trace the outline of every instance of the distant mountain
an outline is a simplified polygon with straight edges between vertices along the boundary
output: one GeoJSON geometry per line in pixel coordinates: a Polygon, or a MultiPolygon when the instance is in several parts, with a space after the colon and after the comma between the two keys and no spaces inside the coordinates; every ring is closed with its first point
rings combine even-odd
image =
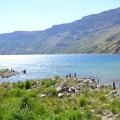
{"type": "Polygon", "coordinates": [[[82,18],[82,19],[75,21],[71,23],[56,25],[51,28],[47,29],[43,31],[34,31],[30,32],[26,31],[17,31],[12,33],[0,34],[0,54],[61,54],[82,53],[120,53],[120,8],[116,8],[118,9],[114,9],[107,11],[103,12],[99,14],[90,15],[82,18]]]}

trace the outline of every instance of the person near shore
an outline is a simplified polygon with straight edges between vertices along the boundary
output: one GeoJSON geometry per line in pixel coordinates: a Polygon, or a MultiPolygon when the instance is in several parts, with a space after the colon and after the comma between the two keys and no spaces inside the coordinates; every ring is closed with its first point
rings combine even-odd
{"type": "Polygon", "coordinates": [[[69,75],[69,78],[71,78],[71,72],[69,75]]]}
{"type": "Polygon", "coordinates": [[[76,78],[76,72],[74,75],[74,78],[76,78]]]}
{"type": "Polygon", "coordinates": [[[115,90],[116,89],[115,82],[113,82],[113,89],[115,90]]]}
{"type": "Polygon", "coordinates": [[[26,70],[23,70],[22,73],[26,74],[26,70]]]}

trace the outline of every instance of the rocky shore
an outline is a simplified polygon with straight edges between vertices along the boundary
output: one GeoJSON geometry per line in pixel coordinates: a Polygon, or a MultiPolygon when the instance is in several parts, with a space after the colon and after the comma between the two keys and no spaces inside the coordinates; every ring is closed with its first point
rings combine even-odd
{"type": "MultiPolygon", "coordinates": [[[[68,77],[66,78],[60,78],[55,85],[50,86],[51,88],[55,88],[58,94],[57,93],[58,98],[61,98],[68,97],[72,98],[84,95],[86,90],[89,91],[89,94],[93,95],[95,91],[96,92],[100,93],[102,89],[103,91],[104,89],[104,92],[109,90],[108,94],[106,94],[107,99],[110,101],[112,101],[112,99],[116,99],[120,100],[120,90],[119,88],[115,88],[114,83],[113,86],[109,85],[107,85],[99,84],[99,80],[100,79],[96,80],[92,78],[80,78],[74,77],[70,78],[68,77]]],[[[100,115],[102,120],[119,120],[118,116],[120,116],[120,114],[114,114],[114,112],[113,112],[109,109],[103,109],[99,115],[99,110],[97,109],[93,109],[90,111],[99,116],[100,115]]],[[[40,94],[40,97],[43,98],[47,97],[51,94],[47,93],[49,94],[42,93],[44,94],[40,94]]],[[[101,105],[104,106],[106,103],[103,102],[101,105]]],[[[56,79],[54,78],[50,80],[56,81],[56,79]]],[[[81,109],[81,110],[85,108],[83,107],[79,108],[81,109]]],[[[103,98],[104,100],[104,97],[103,98]]]]}
{"type": "Polygon", "coordinates": [[[1,70],[0,71],[0,77],[3,78],[7,78],[18,75],[19,73],[20,75],[20,73],[16,71],[11,69],[12,70],[7,69],[3,69],[1,70]]]}
{"type": "MultiPolygon", "coordinates": [[[[14,106],[15,105],[11,103],[12,96],[14,101],[17,101],[17,107],[16,109],[21,112],[19,113],[15,114],[20,116],[20,114],[22,119],[21,111],[22,112],[29,112],[35,115],[31,115],[37,117],[32,120],[42,119],[45,119],[60,120],[64,119],[69,120],[80,120],[78,119],[85,120],[83,119],[90,120],[120,120],[120,89],[115,87],[115,84],[111,85],[106,85],[100,84],[98,79],[79,77],[69,75],[63,78],[63,77],[56,76],[52,78],[48,78],[40,80],[27,80],[23,82],[18,81],[18,83],[0,83],[0,88],[4,90],[4,94],[2,91],[0,95],[6,96],[4,97],[0,96],[3,100],[3,101],[7,100],[7,103],[2,102],[3,110],[4,110],[8,103],[10,107],[11,108],[7,107],[6,112],[4,112],[5,116],[9,114],[11,114],[12,108],[13,110],[12,116],[15,111],[16,111],[14,106]],[[19,101],[21,101],[20,105],[23,104],[23,108],[18,108],[19,104],[18,105],[19,101]],[[29,109],[25,107],[25,110],[24,108],[25,104],[26,104],[32,107],[29,109]],[[34,109],[32,109],[33,106],[34,109]]],[[[26,118],[26,113],[23,117],[24,118],[26,118]]],[[[16,119],[16,116],[15,117],[14,119],[16,119]]]]}

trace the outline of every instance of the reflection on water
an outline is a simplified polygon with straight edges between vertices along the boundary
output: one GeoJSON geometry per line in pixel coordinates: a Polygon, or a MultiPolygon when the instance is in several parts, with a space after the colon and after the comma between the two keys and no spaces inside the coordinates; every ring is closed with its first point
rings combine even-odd
{"type": "Polygon", "coordinates": [[[73,73],[73,74],[76,72],[78,76],[82,76],[98,78],[102,81],[101,82],[106,84],[110,83],[110,84],[114,81],[116,81],[118,83],[120,80],[120,55],[89,55],[83,54],[81,55],[1,55],[0,58],[0,69],[7,68],[11,69],[12,68],[18,71],[21,71],[25,69],[27,70],[27,74],[25,75],[21,74],[21,75],[6,79],[1,79],[0,81],[14,81],[30,79],[39,79],[47,77],[55,76],[56,75],[65,76],[66,74],[73,73]]]}

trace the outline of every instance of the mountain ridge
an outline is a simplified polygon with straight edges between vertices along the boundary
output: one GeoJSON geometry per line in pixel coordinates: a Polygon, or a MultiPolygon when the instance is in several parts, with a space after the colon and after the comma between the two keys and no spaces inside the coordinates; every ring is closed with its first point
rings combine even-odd
{"type": "Polygon", "coordinates": [[[74,21],[70,23],[61,24],[59,25],[55,25],[50,28],[44,30],[36,31],[17,31],[10,33],[8,33],[0,34],[0,54],[83,54],[81,53],[92,54],[97,53],[99,54],[104,53],[119,54],[120,52],[120,8],[116,8],[118,9],[114,9],[102,12],[98,14],[94,14],[87,16],[86,16],[79,20],[74,21]]]}

